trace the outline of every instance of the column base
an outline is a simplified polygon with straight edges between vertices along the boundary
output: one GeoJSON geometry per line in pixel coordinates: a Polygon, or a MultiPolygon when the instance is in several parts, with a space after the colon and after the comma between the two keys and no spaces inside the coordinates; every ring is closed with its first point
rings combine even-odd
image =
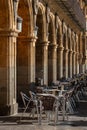
{"type": "Polygon", "coordinates": [[[7,116],[17,114],[18,110],[18,104],[16,102],[15,104],[3,106],[4,105],[0,106],[0,116],[7,116]]]}

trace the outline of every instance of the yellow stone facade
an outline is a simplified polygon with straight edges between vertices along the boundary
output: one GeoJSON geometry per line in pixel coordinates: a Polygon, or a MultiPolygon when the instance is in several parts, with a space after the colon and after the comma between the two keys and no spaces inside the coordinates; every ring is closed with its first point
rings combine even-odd
{"type": "MultiPolygon", "coordinates": [[[[68,12],[67,8],[65,8],[66,4],[65,2],[70,0],[63,1],[65,0],[58,0],[60,1],[52,0],[0,0],[0,115],[11,115],[17,113],[18,107],[18,100],[20,96],[20,91],[28,91],[29,84],[35,81],[36,78],[40,78],[43,79],[43,84],[48,85],[53,81],[59,80],[62,76],[66,78],[71,77],[75,74],[84,73],[87,68],[86,62],[86,52],[87,36],[85,28],[82,23],[86,24],[85,18],[87,19],[87,0],[75,0],[79,7],[82,15],[85,19],[80,24],[76,19],[76,15],[74,20],[73,13],[68,12]],[[22,30],[19,30],[21,18],[22,18],[22,30]]],[[[72,7],[75,4],[73,3],[72,7]]]]}

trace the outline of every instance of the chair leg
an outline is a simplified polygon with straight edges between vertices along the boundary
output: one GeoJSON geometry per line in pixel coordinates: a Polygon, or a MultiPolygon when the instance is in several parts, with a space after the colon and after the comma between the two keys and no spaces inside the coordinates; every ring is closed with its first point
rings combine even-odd
{"type": "Polygon", "coordinates": [[[65,99],[63,99],[63,105],[62,103],[63,109],[62,108],[63,117],[63,122],[65,119],[65,99]]]}
{"type": "Polygon", "coordinates": [[[32,116],[33,119],[35,115],[35,107],[34,107],[31,112],[32,116]]]}
{"type": "Polygon", "coordinates": [[[40,102],[36,101],[36,108],[38,119],[38,124],[41,125],[42,115],[41,117],[42,109],[42,103],[39,101],[40,102]],[[39,103],[39,104],[38,105],[38,103],[39,103]]]}
{"type": "Polygon", "coordinates": [[[42,101],[38,101],[40,102],[40,106],[39,104],[40,108],[39,119],[40,120],[39,122],[41,125],[42,119],[42,113],[43,109],[42,105],[42,101]]]}
{"type": "Polygon", "coordinates": [[[54,118],[55,125],[58,121],[59,111],[59,104],[60,106],[59,101],[56,102],[55,111],[55,120],[54,118]]]}

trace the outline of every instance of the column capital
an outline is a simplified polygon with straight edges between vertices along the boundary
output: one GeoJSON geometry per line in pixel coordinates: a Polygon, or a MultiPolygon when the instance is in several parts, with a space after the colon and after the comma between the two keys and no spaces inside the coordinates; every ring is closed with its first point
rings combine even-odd
{"type": "Polygon", "coordinates": [[[64,52],[67,53],[69,52],[68,48],[64,48],[64,52]]]}
{"type": "Polygon", "coordinates": [[[49,41],[42,41],[44,42],[40,43],[40,45],[44,46],[48,46],[49,45],[49,41]]]}
{"type": "Polygon", "coordinates": [[[62,46],[58,46],[58,50],[61,51],[65,50],[64,49],[64,47],[62,46]]]}
{"type": "Polygon", "coordinates": [[[49,47],[52,49],[57,49],[58,45],[56,44],[49,44],[49,47]]]}
{"type": "Polygon", "coordinates": [[[24,35],[24,37],[22,36],[17,38],[20,39],[22,41],[35,42],[36,42],[37,38],[38,37],[33,36],[29,37],[25,37],[24,35]]]}
{"type": "Polygon", "coordinates": [[[74,54],[76,54],[76,52],[74,51],[71,52],[74,54]]]}
{"type": "Polygon", "coordinates": [[[71,50],[70,48],[69,53],[72,54],[73,52],[72,48],[71,50]]]}
{"type": "Polygon", "coordinates": [[[0,32],[0,36],[5,37],[9,37],[7,36],[14,37],[12,36],[17,37],[18,37],[19,30],[18,32],[18,30],[10,29],[5,30],[7,29],[1,29],[0,32]]]}
{"type": "Polygon", "coordinates": [[[47,51],[48,49],[49,42],[48,41],[44,41],[36,45],[42,48],[46,48],[47,51]]]}
{"type": "Polygon", "coordinates": [[[29,39],[30,42],[36,42],[37,38],[38,37],[32,36],[26,39],[29,39]]]}
{"type": "Polygon", "coordinates": [[[79,54],[78,50],[76,53],[77,54],[79,54]]]}

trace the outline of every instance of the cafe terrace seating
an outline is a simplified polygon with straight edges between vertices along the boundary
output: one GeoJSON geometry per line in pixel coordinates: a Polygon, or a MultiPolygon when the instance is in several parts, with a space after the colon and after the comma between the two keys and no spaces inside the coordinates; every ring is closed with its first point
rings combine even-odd
{"type": "Polygon", "coordinates": [[[23,117],[23,114],[28,111],[30,114],[29,114],[31,117],[31,114],[34,119],[35,111],[37,113],[38,123],[41,124],[41,113],[42,107],[41,109],[42,105],[42,102],[40,100],[36,99],[36,96],[33,92],[29,91],[29,95],[28,97],[25,93],[21,92],[20,91],[21,96],[24,106],[24,110],[22,115],[20,119],[20,122],[23,117]]]}
{"type": "Polygon", "coordinates": [[[81,74],[77,74],[79,75],[74,75],[73,78],[67,80],[62,82],[60,81],[59,83],[59,81],[53,84],[53,86],[49,87],[43,87],[39,86],[36,94],[32,93],[34,92],[29,91],[30,98],[27,98],[27,104],[25,104],[26,97],[24,93],[23,95],[23,92],[20,93],[22,97],[25,108],[24,111],[25,113],[28,107],[30,108],[31,107],[30,102],[32,101],[34,103],[33,108],[35,108],[31,110],[33,110],[33,115],[34,113],[35,115],[35,111],[34,110],[36,110],[38,119],[38,123],[41,124],[42,122],[42,115],[45,114],[46,114],[46,118],[48,121],[48,122],[52,121],[56,124],[59,120],[59,116],[60,112],[63,120],[63,121],[69,118],[69,114],[73,114],[78,111],[78,108],[80,100],[84,99],[85,95],[87,95],[87,75],[81,74]]]}

